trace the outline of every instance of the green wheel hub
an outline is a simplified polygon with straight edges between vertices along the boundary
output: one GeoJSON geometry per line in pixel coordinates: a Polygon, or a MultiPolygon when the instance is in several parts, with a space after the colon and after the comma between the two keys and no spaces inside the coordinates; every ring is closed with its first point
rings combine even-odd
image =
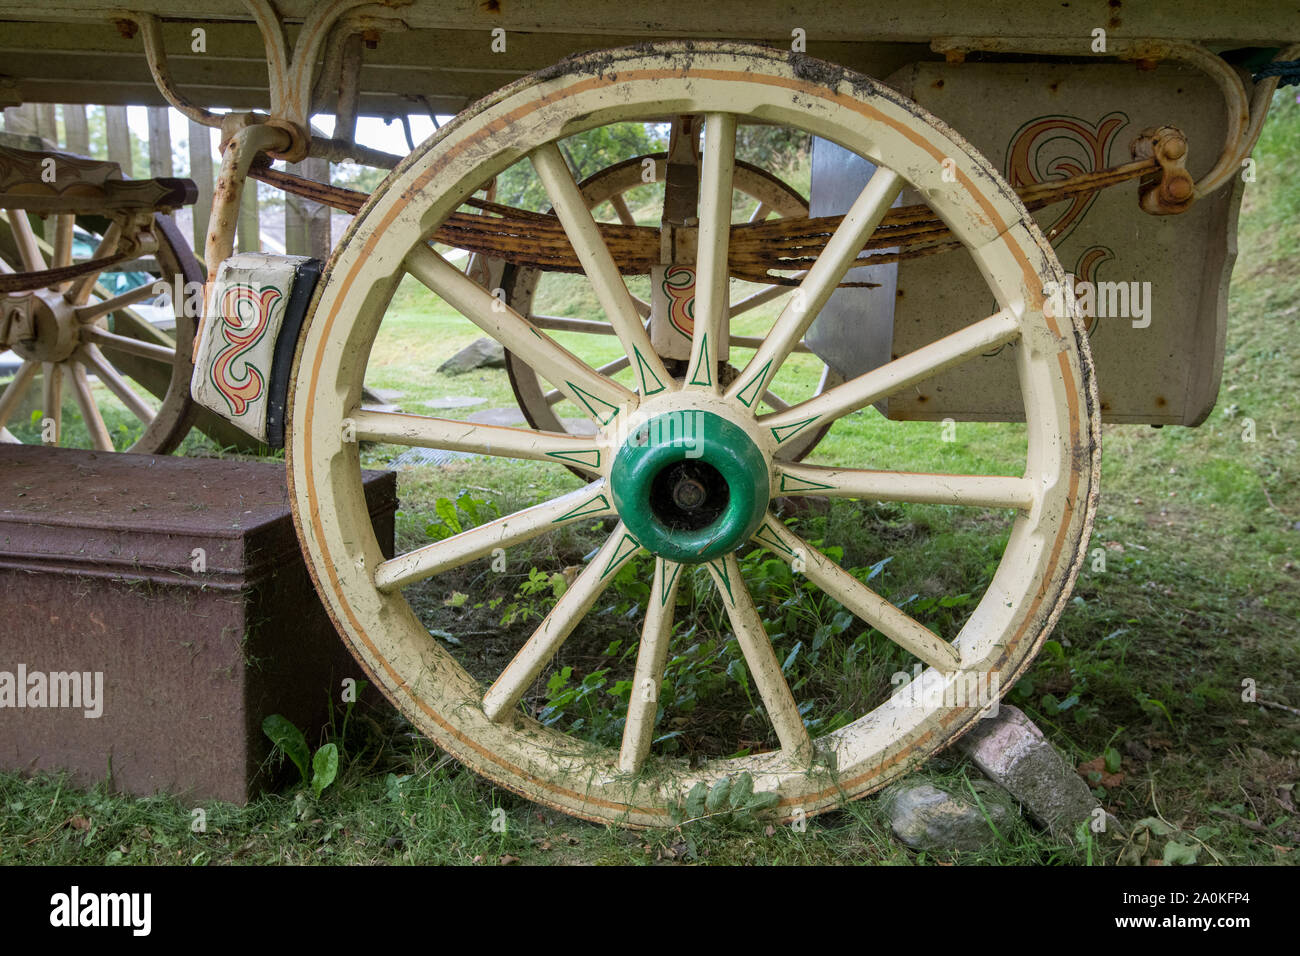
{"type": "Polygon", "coordinates": [[[703,563],[738,549],[756,531],[765,515],[769,499],[770,479],[765,457],[744,429],[713,412],[695,409],[662,413],[642,424],[624,443],[616,455],[610,479],[615,506],[627,529],[651,554],[684,563],[703,563]]]}

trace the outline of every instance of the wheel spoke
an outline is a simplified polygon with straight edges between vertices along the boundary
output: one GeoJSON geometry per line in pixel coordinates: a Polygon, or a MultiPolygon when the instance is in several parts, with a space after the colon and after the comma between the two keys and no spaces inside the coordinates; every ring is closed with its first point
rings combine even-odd
{"type": "MultiPolygon", "coordinates": [[[[621,357],[597,369],[600,374],[610,376],[630,366],[630,360],[626,355],[621,357]]],[[[548,391],[544,396],[546,403],[553,406],[566,397],[559,389],[548,391]]]]}
{"type": "Polygon", "coordinates": [[[863,621],[921,660],[945,672],[956,670],[960,665],[960,655],[957,650],[914,619],[870,589],[790,530],[780,521],[769,515],[752,539],[776,555],[792,563],[797,559],[803,563],[803,573],[816,585],[863,621]]]}
{"type": "Polygon", "coordinates": [[[782,411],[791,407],[789,403],[770,390],[764,392],[762,397],[764,402],[775,411],[782,411]]]}
{"type": "Polygon", "coordinates": [[[80,306],[75,309],[75,314],[78,321],[82,323],[90,323],[102,317],[154,296],[153,283],[147,283],[120,295],[112,298],[80,306]]]}
{"type": "Polygon", "coordinates": [[[531,539],[549,530],[579,520],[601,518],[615,513],[603,479],[567,494],[429,544],[384,562],[375,568],[375,586],[384,591],[395,590],[489,554],[495,548],[506,548],[531,539]]]}
{"type": "Polygon", "coordinates": [[[804,277],[796,292],[786,304],[765,340],[745,369],[726,391],[751,406],[774,377],[784,361],[850,268],[904,186],[904,180],[891,170],[880,168],[870,179],[827,243],[823,251],[804,277]]]}
{"type": "Polygon", "coordinates": [[[25,211],[8,209],[6,214],[24,271],[31,272],[44,271],[47,267],[36,237],[25,211]]]}
{"type": "Polygon", "coordinates": [[[809,764],[813,751],[812,744],[758,611],[742,578],[739,562],[734,554],[728,554],[722,559],[708,563],[708,568],[723,603],[754,682],[783,750],[792,761],[801,764],[809,764]]]}
{"type": "Polygon", "coordinates": [[[132,388],[130,384],[105,357],[94,343],[85,343],[78,353],[81,361],[90,366],[104,385],[142,422],[147,425],[154,421],[155,413],[145,400],[132,388]]]}
{"type": "MultiPolygon", "coordinates": [[[[61,268],[72,264],[75,216],[71,214],[56,215],[54,240],[52,244],[51,268],[61,268]]],[[[63,283],[58,287],[61,292],[69,283],[63,283]]]]}
{"type": "Polygon", "coordinates": [[[766,203],[760,202],[756,209],[751,215],[748,221],[752,223],[760,222],[766,219],[771,212],[771,208],[766,203]]]}
{"type": "MultiPolygon", "coordinates": [[[[758,292],[750,295],[730,305],[728,311],[729,317],[733,318],[760,305],[764,304],[790,292],[790,286],[774,284],[758,292]]],[[[806,273],[800,273],[796,278],[806,276],[806,273]]]]}
{"type": "Polygon", "coordinates": [[[464,275],[426,244],[420,243],[408,254],[404,263],[407,271],[544,377],[561,388],[599,424],[607,424],[622,411],[634,408],[638,401],[636,394],[597,372],[576,356],[543,334],[519,314],[464,275]]]}
{"type": "Polygon", "coordinates": [[[635,356],[641,395],[646,396],[665,390],[670,380],[662,361],[651,345],[640,315],[614,260],[558,146],[553,142],[539,147],[530,154],[530,159],[553,205],[555,211],[605,313],[629,356],[635,356]]]}
{"type": "Polygon", "coordinates": [[[27,359],[19,368],[13,378],[0,395],[0,427],[5,426],[15,409],[26,393],[39,367],[39,363],[27,359]]]}
{"type": "Polygon", "coordinates": [[[484,710],[490,720],[499,721],[507,716],[612,579],[619,567],[640,550],[639,545],[628,533],[620,521],[610,537],[560,598],[556,604],[485,694],[483,701],[484,710]]]}
{"type": "Polygon", "coordinates": [[[620,222],[624,225],[633,226],[637,225],[635,218],[621,195],[615,195],[609,198],[609,201],[620,222]]]}
{"type": "Polygon", "coordinates": [[[655,571],[639,647],[618,763],[619,770],[628,773],[636,773],[648,755],[653,736],[661,681],[668,657],[681,565],[657,557],[655,571]]]}
{"type": "MultiPolygon", "coordinates": [[[[102,270],[85,275],[74,281],[64,293],[65,301],[74,306],[83,306],[98,283],[102,270]]],[[[113,255],[118,247],[121,235],[121,226],[115,220],[106,231],[91,258],[97,259],[113,255]]]]}
{"type": "Polygon", "coordinates": [[[717,386],[715,369],[727,332],[727,322],[729,282],[728,256],[731,219],[736,123],[735,114],[713,113],[705,117],[705,141],[701,167],[694,329],[686,382],[688,386],[703,386],[716,392],[717,386]]]}
{"type": "Polygon", "coordinates": [[[84,366],[74,362],[71,367],[73,388],[74,395],[95,448],[101,451],[115,451],[108,429],[92,393],[84,366]]]}
{"type": "Polygon", "coordinates": [[[128,336],[119,335],[93,325],[86,330],[86,336],[99,345],[116,349],[123,352],[170,365],[175,362],[176,354],[175,350],[168,347],[145,342],[128,336]]]}
{"type": "Polygon", "coordinates": [[[53,421],[53,437],[45,442],[45,422],[42,421],[42,439],[45,444],[58,445],[61,437],[62,383],[63,368],[61,364],[46,362],[43,367],[43,419],[53,421]]]}
{"type": "Polygon", "coordinates": [[[776,466],[780,493],[786,495],[809,495],[860,498],[872,500],[954,505],[988,508],[1029,509],[1035,501],[1034,484],[1027,479],[1014,477],[900,472],[859,469],[845,469],[778,462],[776,466]]]}
{"type": "Polygon", "coordinates": [[[580,463],[601,474],[606,470],[607,449],[594,438],[505,426],[491,425],[404,413],[360,409],[350,415],[356,439],[465,452],[493,456],[568,464],[580,463]]]}
{"type": "Polygon", "coordinates": [[[616,334],[615,330],[612,324],[595,320],[537,314],[530,313],[527,317],[528,321],[538,328],[550,331],[559,331],[612,336],[616,334]]]}
{"type": "Polygon", "coordinates": [[[783,411],[760,417],[762,425],[771,429],[779,443],[810,427],[818,427],[890,395],[1019,337],[1019,321],[1011,310],[1003,310],[986,318],[820,394],[783,411]]]}

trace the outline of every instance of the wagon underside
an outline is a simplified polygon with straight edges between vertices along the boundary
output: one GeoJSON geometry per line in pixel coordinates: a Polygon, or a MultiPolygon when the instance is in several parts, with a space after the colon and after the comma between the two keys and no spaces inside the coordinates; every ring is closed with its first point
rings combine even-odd
{"type": "MultiPolygon", "coordinates": [[[[450,114],[515,79],[578,52],[665,38],[726,38],[765,41],[788,47],[793,28],[805,30],[809,54],[880,78],[918,60],[943,59],[929,48],[935,37],[1025,37],[1079,41],[1101,27],[1117,37],[1196,41],[1215,49],[1276,45],[1300,38],[1300,3],[1262,0],[1225,4],[1211,0],[1190,0],[1171,7],[1106,0],[1046,5],[1029,0],[954,4],[946,0],[885,0],[867,5],[851,0],[831,0],[794,10],[786,3],[703,4],[682,0],[594,5],[576,2],[514,4],[513,0],[399,0],[360,8],[377,45],[363,53],[360,109],[367,114],[392,115],[424,109],[450,114]],[[488,35],[497,26],[509,31],[507,54],[493,53],[488,35]]],[[[264,44],[241,0],[200,0],[183,4],[154,0],[124,4],[111,0],[0,0],[0,105],[28,102],[165,105],[151,78],[140,41],[118,31],[112,21],[125,10],[160,16],[176,82],[197,102],[214,108],[265,109],[269,103],[264,44]],[[193,27],[206,27],[206,53],[188,55],[193,27]]],[[[313,6],[311,0],[282,0],[276,5],[292,32],[313,6]]]]}

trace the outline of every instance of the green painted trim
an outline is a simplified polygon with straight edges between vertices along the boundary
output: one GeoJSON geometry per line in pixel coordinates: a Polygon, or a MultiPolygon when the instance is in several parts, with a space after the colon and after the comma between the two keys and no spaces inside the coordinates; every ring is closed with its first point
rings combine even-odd
{"type": "Polygon", "coordinates": [[[737,399],[747,407],[752,407],[757,401],[760,394],[768,372],[771,367],[773,360],[769,360],[763,367],[737,395],[737,399]],[[746,399],[746,394],[752,387],[754,394],[746,399]]]}
{"type": "Polygon", "coordinates": [[[820,419],[821,416],[814,416],[799,422],[770,429],[774,438],[778,443],[782,443],[792,437],[809,424],[820,419]]]}
{"type": "Polygon", "coordinates": [[[728,603],[734,605],[735,601],[730,578],[724,561],[719,560],[708,562],[708,566],[715,571],[725,588],[728,603]]]}
{"type": "Polygon", "coordinates": [[[548,457],[585,467],[599,468],[601,463],[601,449],[591,449],[571,452],[555,452],[547,453],[548,457]],[[594,460],[588,460],[582,456],[594,456],[594,460]]]}
{"type": "Polygon", "coordinates": [[[713,382],[712,375],[712,363],[709,358],[709,346],[707,333],[702,335],[701,348],[701,358],[700,363],[688,384],[693,385],[711,386],[713,382]],[[698,379],[702,369],[707,379],[701,382],[698,379]]]}
{"type": "Polygon", "coordinates": [[[835,485],[820,483],[788,474],[783,472],[781,476],[779,491],[786,492],[808,490],[818,490],[835,489],[835,485]],[[790,484],[790,482],[798,482],[798,485],[790,484]]]}
{"type": "Polygon", "coordinates": [[[577,506],[565,514],[555,519],[552,523],[558,523],[583,517],[589,514],[593,515],[607,512],[610,508],[610,503],[605,494],[599,494],[593,498],[577,506]]]}
{"type": "Polygon", "coordinates": [[[621,565],[627,558],[636,553],[641,547],[640,543],[631,534],[625,533],[617,546],[614,554],[600,575],[602,580],[621,565]]]}
{"type": "Polygon", "coordinates": [[[670,574],[665,576],[661,587],[660,600],[661,606],[664,606],[667,602],[673,586],[683,566],[678,562],[665,561],[665,564],[671,564],[673,570],[670,574]]]}
{"type": "Polygon", "coordinates": [[[780,538],[779,532],[767,522],[753,536],[754,540],[758,541],[770,549],[793,556],[795,552],[780,538]]]}
{"type": "Polygon", "coordinates": [[[571,382],[566,381],[566,385],[576,394],[591,413],[602,425],[606,425],[618,415],[620,410],[618,406],[613,405],[585,391],[571,382]],[[601,419],[601,412],[592,402],[597,403],[611,410],[607,417],[601,419]]]}
{"type": "Polygon", "coordinates": [[[638,349],[634,348],[634,354],[638,367],[638,373],[641,379],[642,395],[647,396],[653,395],[665,390],[666,386],[652,370],[638,349]],[[649,381],[653,380],[655,387],[650,389],[649,381]]]}

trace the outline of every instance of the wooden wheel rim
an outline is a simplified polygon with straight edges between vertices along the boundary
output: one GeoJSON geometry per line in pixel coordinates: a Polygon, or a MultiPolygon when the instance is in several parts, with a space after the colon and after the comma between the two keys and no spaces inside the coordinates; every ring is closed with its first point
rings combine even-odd
{"type": "MultiPolygon", "coordinates": [[[[781,750],[687,767],[684,761],[658,760],[634,775],[618,770],[613,755],[519,715],[499,723],[487,717],[482,686],[433,640],[388,575],[386,591],[375,585],[383,560],[364,505],[355,427],[368,351],[410,254],[474,188],[542,144],[606,122],[722,110],[808,129],[899,173],[931,203],[976,260],[1003,310],[989,319],[1012,324],[1027,421],[1026,487],[1033,501],[1019,511],[1004,556],[990,586],[952,645],[967,672],[997,672],[1004,692],[1029,662],[1061,611],[1084,556],[1096,499],[1100,444],[1095,391],[1086,341],[1074,322],[1043,314],[1043,285],[1065,278],[1059,264],[1028,214],[990,164],[941,122],[878,83],[826,64],[742,44],[698,44],[595,53],[517,82],[463,114],[409,156],[359,214],[336,252],[299,345],[291,391],[292,437],[287,454],[295,520],[311,571],[335,623],[371,677],[415,725],[476,772],[531,799],[586,818],[637,826],[664,825],[693,784],[749,771],[757,791],[777,791],[782,816],[815,813],[885,785],[967,730],[979,715],[978,707],[912,707],[895,697],[816,742],[835,759],[808,766],[806,756],[781,750]]],[[[925,686],[943,686],[953,677],[931,666],[921,675],[925,686]]]]}
{"type": "MultiPolygon", "coordinates": [[[[192,371],[192,348],[198,320],[182,308],[177,308],[171,355],[166,361],[168,380],[157,410],[151,410],[142,401],[137,416],[150,412],[139,437],[123,451],[142,454],[168,454],[178,446],[190,430],[196,410],[188,390],[192,371]]],[[[87,429],[91,432],[92,446],[102,451],[114,451],[100,415],[94,422],[86,403],[90,401],[87,370],[101,377],[119,374],[113,362],[121,363],[120,339],[106,333],[99,338],[83,337],[85,345],[63,360],[43,363],[55,382],[53,392],[47,388],[45,402],[58,395],[57,404],[61,410],[63,389],[71,389],[80,406],[87,429]]],[[[158,243],[156,254],[163,281],[174,291],[176,278],[189,289],[202,285],[203,275],[180,231],[170,217],[154,214],[154,230],[158,243]]],[[[59,216],[61,231],[54,250],[54,257],[70,257],[73,216],[59,216]]],[[[13,406],[21,400],[25,386],[16,394],[0,388],[0,405],[6,406],[3,416],[6,420],[13,406]]],[[[127,359],[160,364],[165,360],[143,352],[127,359]]],[[[130,387],[130,372],[110,386],[110,391],[130,387]]],[[[11,384],[20,387],[23,377],[35,377],[21,369],[11,384]]],[[[128,300],[157,283],[151,283],[120,298],[128,300]]],[[[135,316],[129,303],[111,311],[135,316]]],[[[11,223],[11,228],[31,233],[24,218],[21,224],[11,223]]],[[[30,235],[28,255],[41,256],[30,235]]],[[[107,314],[91,324],[103,327],[107,314]]],[[[143,349],[156,348],[156,343],[144,342],[143,349]]],[[[129,261],[120,264],[119,270],[130,269],[129,261]]],[[[55,446],[61,443],[57,424],[55,446]]],[[[55,412],[55,422],[60,422],[61,414],[55,412]]],[[[47,290],[62,296],[62,290],[47,290]]],[[[12,211],[6,216],[23,215],[12,211]]],[[[107,329],[91,331],[107,333],[107,329]]]]}
{"type": "MultiPolygon", "coordinates": [[[[667,153],[657,153],[624,160],[593,173],[578,185],[590,209],[632,189],[646,184],[642,178],[643,164],[648,158],[655,163],[655,182],[664,181],[667,153]]],[[[757,200],[781,217],[808,216],[808,202],[793,188],[763,168],[738,160],[735,165],[734,189],[757,200]]],[[[566,431],[566,427],[546,399],[545,386],[536,372],[508,349],[505,356],[507,374],[520,409],[529,425],[544,431],[566,431]]],[[[506,302],[522,314],[530,315],[538,284],[543,274],[540,270],[519,268],[507,263],[502,280],[506,302]]],[[[829,430],[828,426],[798,436],[782,449],[781,460],[798,461],[805,457],[829,430]]],[[[825,365],[817,389],[818,393],[833,385],[842,383],[843,379],[825,365]]],[[[588,474],[581,469],[571,466],[571,471],[583,478],[588,474]]]]}

